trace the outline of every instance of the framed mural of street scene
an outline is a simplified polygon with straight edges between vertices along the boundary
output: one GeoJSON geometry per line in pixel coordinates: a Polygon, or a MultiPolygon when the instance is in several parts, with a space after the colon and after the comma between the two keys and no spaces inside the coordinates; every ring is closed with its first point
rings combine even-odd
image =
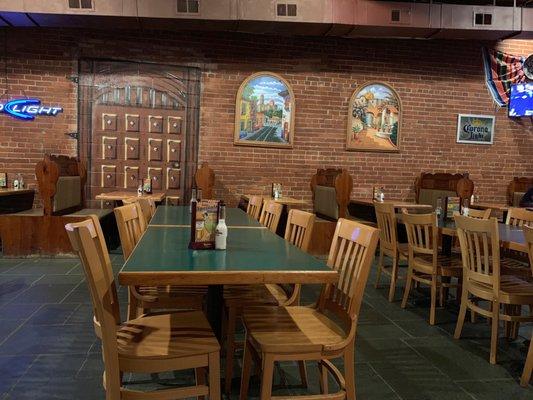
{"type": "Polygon", "coordinates": [[[293,147],[294,127],[294,115],[295,111],[294,96],[292,89],[286,80],[279,75],[269,72],[259,72],[248,77],[241,85],[237,94],[235,120],[234,144],[239,145],[267,147],[276,147],[289,148],[293,147]]]}
{"type": "Polygon", "coordinates": [[[398,152],[400,148],[400,136],[402,105],[397,92],[388,84],[380,82],[371,82],[363,85],[354,92],[350,100],[346,144],[346,149],[356,151],[398,152]]]}
{"type": "Polygon", "coordinates": [[[457,143],[480,144],[493,144],[494,138],[494,132],[495,116],[486,115],[458,114],[457,135],[457,143]]]}

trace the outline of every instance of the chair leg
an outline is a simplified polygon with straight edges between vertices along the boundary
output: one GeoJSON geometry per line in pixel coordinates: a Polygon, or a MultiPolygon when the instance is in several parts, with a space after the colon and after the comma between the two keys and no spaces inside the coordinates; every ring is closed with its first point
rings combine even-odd
{"type": "Polygon", "coordinates": [[[234,306],[227,307],[226,334],[226,350],[225,354],[226,358],[225,375],[225,387],[224,392],[229,396],[231,392],[231,387],[233,375],[234,354],[235,348],[235,328],[237,320],[236,315],[237,311],[234,306]]]}
{"type": "Polygon", "coordinates": [[[454,336],[455,339],[459,339],[461,335],[467,310],[468,293],[463,289],[463,293],[461,298],[461,302],[459,315],[458,317],[455,331],[454,336]]]}
{"type": "Polygon", "coordinates": [[[380,252],[377,270],[375,285],[374,285],[376,289],[379,287],[380,280],[383,267],[384,258],[384,254],[382,250],[380,248],[380,252]]]}
{"type": "Polygon", "coordinates": [[[347,400],[356,400],[355,385],[355,375],[354,352],[354,348],[353,343],[347,347],[344,352],[344,364],[345,374],[346,396],[347,400]]]}
{"type": "Polygon", "coordinates": [[[129,320],[134,319],[137,317],[139,304],[138,300],[132,293],[129,287],[128,288],[128,318],[129,320]]]}
{"type": "Polygon", "coordinates": [[[411,269],[409,266],[406,279],[406,283],[405,285],[403,299],[402,298],[401,308],[405,308],[406,306],[409,295],[410,290],[412,281],[412,274],[413,274],[411,269]]]}
{"type": "Polygon", "coordinates": [[[493,301],[492,306],[492,323],[491,336],[490,359],[490,364],[497,364],[497,344],[498,340],[499,322],[499,309],[500,311],[499,303],[493,301]]]}
{"type": "Polygon", "coordinates": [[[319,373],[320,375],[319,382],[321,394],[328,394],[329,390],[328,379],[328,373],[327,369],[323,366],[321,361],[319,361],[318,364],[319,373]]]}
{"type": "Polygon", "coordinates": [[[533,369],[533,336],[530,342],[529,348],[524,367],[520,382],[521,386],[525,387],[528,386],[529,382],[530,382],[533,369]]]}
{"type": "Polygon", "coordinates": [[[247,340],[245,340],[245,347],[244,352],[242,372],[241,376],[240,395],[240,400],[245,400],[248,398],[249,382],[251,374],[252,360],[252,350],[247,340]]]}
{"type": "Polygon", "coordinates": [[[303,387],[306,388],[308,387],[307,371],[305,361],[298,361],[299,370],[301,382],[303,387]]]}
{"type": "Polygon", "coordinates": [[[209,366],[209,400],[221,400],[220,379],[220,352],[214,352],[209,354],[208,358],[209,366]]]}
{"type": "Polygon", "coordinates": [[[272,354],[265,354],[261,364],[263,364],[260,394],[260,400],[270,400],[271,398],[273,380],[274,364],[274,358],[272,354]]]}
{"type": "MultiPolygon", "coordinates": [[[[198,386],[207,384],[206,383],[206,372],[204,368],[196,368],[195,371],[196,385],[198,386]]],[[[205,400],[205,396],[197,396],[197,400],[205,400]]]]}
{"type": "Polygon", "coordinates": [[[433,275],[431,285],[431,295],[430,316],[430,325],[434,325],[435,323],[436,304],[437,290],[437,277],[433,275]]]}
{"type": "Polygon", "coordinates": [[[392,262],[391,279],[389,291],[389,299],[388,297],[389,302],[393,302],[394,298],[396,285],[397,281],[398,271],[398,258],[394,257],[392,262]]]}

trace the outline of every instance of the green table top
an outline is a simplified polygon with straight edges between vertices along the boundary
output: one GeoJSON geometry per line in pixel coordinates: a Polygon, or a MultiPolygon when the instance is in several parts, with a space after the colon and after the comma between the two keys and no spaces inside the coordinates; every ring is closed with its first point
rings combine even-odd
{"type": "MultiPolygon", "coordinates": [[[[189,206],[158,206],[155,213],[150,222],[151,226],[157,225],[186,226],[190,226],[191,216],[189,210],[189,206]]],[[[226,225],[229,227],[250,227],[265,228],[258,221],[252,218],[242,210],[238,208],[226,208],[226,225]]]]}
{"type": "Polygon", "coordinates": [[[157,227],[149,226],[119,274],[119,283],[126,285],[158,285],[177,284],[188,285],[276,283],[319,283],[336,282],[338,273],[332,270],[322,261],[302,251],[268,230],[248,228],[229,230],[226,250],[188,250],[190,231],[188,227],[157,227]]]}
{"type": "MultiPolygon", "coordinates": [[[[503,223],[498,223],[499,233],[499,238],[501,242],[508,243],[513,243],[517,245],[521,245],[525,246],[525,238],[524,233],[522,228],[518,226],[507,225],[503,223]]],[[[454,220],[446,220],[444,221],[439,221],[438,228],[445,228],[456,232],[456,226],[454,220]]]]}

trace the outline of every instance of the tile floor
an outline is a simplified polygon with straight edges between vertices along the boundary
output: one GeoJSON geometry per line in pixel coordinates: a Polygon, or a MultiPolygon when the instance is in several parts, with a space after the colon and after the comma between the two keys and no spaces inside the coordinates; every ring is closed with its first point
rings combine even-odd
{"type": "MultiPolygon", "coordinates": [[[[482,319],[475,325],[467,323],[464,330],[464,339],[457,341],[451,337],[457,316],[457,307],[452,304],[437,313],[438,326],[432,327],[425,322],[428,316],[428,299],[423,293],[416,294],[406,310],[402,310],[398,301],[391,304],[386,300],[386,289],[375,289],[370,283],[366,290],[358,331],[356,355],[356,379],[358,400],[386,400],[390,399],[419,400],[512,400],[533,399],[533,388],[522,389],[517,381],[521,374],[527,349],[523,340],[531,338],[531,328],[525,325],[521,330],[519,339],[513,342],[501,339],[499,345],[499,364],[493,367],[488,363],[490,332],[489,327],[482,319]]],[[[100,346],[93,333],[90,301],[80,264],[76,259],[0,259],[0,399],[63,399],[67,400],[104,399],[102,387],[102,366],[100,346]]],[[[190,374],[165,374],[158,377],[128,376],[129,384],[139,387],[150,387],[183,383],[191,379],[190,374]]],[[[275,394],[290,394],[301,393],[296,365],[287,364],[275,376],[276,385],[283,380],[286,384],[275,389],[275,394]]],[[[307,287],[304,291],[303,301],[310,301],[317,295],[317,288],[307,287]]],[[[120,269],[122,262],[121,254],[112,254],[114,272],[120,269]]],[[[253,379],[249,399],[257,398],[258,381],[253,379]]],[[[310,382],[317,382],[315,369],[309,365],[310,382]]],[[[126,305],[126,291],[121,287],[119,294],[122,304],[126,305]]],[[[238,397],[238,380],[235,378],[233,399],[238,397]]],[[[317,390],[317,385],[313,383],[310,390],[317,390]]]]}

